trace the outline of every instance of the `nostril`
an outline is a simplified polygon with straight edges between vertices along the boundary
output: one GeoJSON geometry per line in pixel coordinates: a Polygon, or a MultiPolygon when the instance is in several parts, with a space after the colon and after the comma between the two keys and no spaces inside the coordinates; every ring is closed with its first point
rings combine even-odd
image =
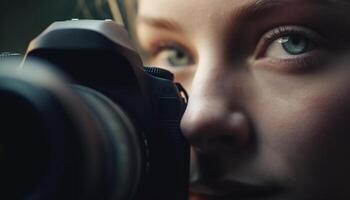
{"type": "Polygon", "coordinates": [[[225,153],[223,152],[232,153],[236,151],[239,151],[239,149],[244,148],[245,145],[242,143],[240,138],[236,137],[236,135],[232,134],[221,134],[223,135],[216,134],[216,135],[212,137],[202,138],[202,143],[195,149],[199,152],[208,154],[212,154],[212,153],[216,154],[218,152],[225,153]]]}
{"type": "Polygon", "coordinates": [[[250,127],[248,118],[245,114],[241,112],[236,112],[225,111],[221,112],[213,112],[209,114],[201,112],[196,115],[189,115],[183,119],[182,124],[183,131],[189,142],[193,147],[199,151],[215,151],[219,149],[224,150],[233,150],[245,146],[249,141],[252,135],[250,127]]]}
{"type": "Polygon", "coordinates": [[[237,138],[232,136],[233,135],[221,135],[217,136],[207,140],[208,145],[212,145],[217,146],[221,145],[230,146],[237,145],[237,142],[239,142],[237,138]]]}

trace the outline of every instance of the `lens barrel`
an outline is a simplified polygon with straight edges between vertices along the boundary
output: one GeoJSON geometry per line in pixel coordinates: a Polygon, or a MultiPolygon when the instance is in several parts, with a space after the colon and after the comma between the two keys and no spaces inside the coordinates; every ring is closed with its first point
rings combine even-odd
{"type": "MultiPolygon", "coordinates": [[[[67,84],[68,82],[59,79],[56,73],[43,68],[32,68],[27,66],[24,73],[18,73],[13,66],[10,70],[0,70],[0,107],[1,111],[0,118],[1,122],[0,143],[0,160],[1,174],[0,185],[6,185],[6,191],[0,191],[0,199],[27,199],[35,200],[50,199],[55,200],[62,199],[83,200],[110,199],[131,199],[135,193],[146,165],[143,156],[146,151],[142,138],[125,112],[105,96],[95,90],[81,86],[67,84]],[[38,77],[38,74],[42,75],[47,78],[38,77]]],[[[39,62],[31,65],[41,65],[39,62]]]]}
{"type": "Polygon", "coordinates": [[[13,191],[5,190],[6,194],[2,193],[3,197],[10,196],[15,199],[19,199],[36,188],[38,184],[42,181],[47,173],[50,164],[49,157],[50,150],[46,125],[40,113],[35,107],[34,103],[28,98],[9,88],[0,87],[0,97],[1,101],[0,108],[1,112],[0,117],[1,124],[0,145],[1,170],[2,178],[0,179],[1,185],[5,185],[13,191]]]}

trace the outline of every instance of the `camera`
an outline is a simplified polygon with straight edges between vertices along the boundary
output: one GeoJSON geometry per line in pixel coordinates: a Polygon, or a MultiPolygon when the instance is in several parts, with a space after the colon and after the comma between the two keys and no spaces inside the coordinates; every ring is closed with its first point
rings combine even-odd
{"type": "Polygon", "coordinates": [[[8,61],[0,63],[0,103],[2,128],[0,136],[1,199],[42,200],[154,200],[161,199],[180,200],[187,199],[189,164],[189,147],[180,129],[180,120],[186,107],[187,97],[185,90],[178,83],[174,83],[174,76],[168,71],[157,68],[144,67],[140,58],[130,42],[127,31],[112,21],[104,20],[73,20],[54,23],[30,43],[23,60],[8,61]]]}

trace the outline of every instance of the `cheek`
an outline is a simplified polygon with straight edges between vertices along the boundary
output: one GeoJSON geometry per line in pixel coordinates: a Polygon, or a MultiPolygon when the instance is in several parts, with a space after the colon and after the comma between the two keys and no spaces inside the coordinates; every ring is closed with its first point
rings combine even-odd
{"type": "Polygon", "coordinates": [[[195,74],[196,70],[197,69],[193,66],[190,66],[185,69],[179,70],[175,70],[167,69],[171,71],[172,71],[175,77],[175,81],[181,83],[182,85],[186,90],[190,95],[190,91],[191,92],[193,78],[195,74]]]}
{"type": "Polygon", "coordinates": [[[327,143],[330,139],[341,142],[342,140],[350,138],[350,123],[348,123],[350,114],[350,106],[348,106],[350,102],[350,97],[348,94],[341,99],[334,98],[331,96],[322,96],[321,99],[318,97],[306,97],[305,99],[289,100],[289,103],[279,100],[273,100],[270,105],[262,106],[262,109],[259,115],[261,137],[273,145],[278,149],[284,149],[291,154],[301,155],[299,153],[309,152],[312,148],[316,148],[323,143],[327,143]],[[343,103],[344,99],[347,99],[349,103],[343,103]]]}
{"type": "Polygon", "coordinates": [[[286,82],[272,83],[270,82],[263,85],[254,109],[254,118],[257,134],[257,143],[260,147],[263,156],[267,159],[269,155],[263,152],[273,152],[281,158],[288,169],[290,178],[300,184],[313,185],[330,184],[323,181],[326,179],[341,182],[338,176],[342,176],[344,181],[349,177],[347,172],[350,167],[350,163],[346,158],[350,153],[350,81],[347,77],[339,75],[337,80],[326,82],[331,78],[325,76],[309,79],[310,82],[299,81],[300,85],[294,80],[292,85],[288,79],[286,82]]]}

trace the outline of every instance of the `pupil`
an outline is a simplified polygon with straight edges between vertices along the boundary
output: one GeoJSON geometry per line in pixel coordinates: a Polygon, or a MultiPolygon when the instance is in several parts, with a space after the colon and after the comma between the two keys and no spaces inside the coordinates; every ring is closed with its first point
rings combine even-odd
{"type": "Polygon", "coordinates": [[[308,46],[309,44],[307,40],[299,36],[295,35],[293,36],[289,36],[285,38],[283,43],[282,44],[283,47],[285,51],[292,55],[296,55],[304,53],[308,50],[308,46]]]}
{"type": "Polygon", "coordinates": [[[173,66],[178,66],[185,65],[186,63],[186,54],[184,52],[177,50],[173,50],[169,56],[168,58],[168,62],[173,66]]]}
{"type": "Polygon", "coordinates": [[[177,51],[176,53],[176,57],[179,58],[183,58],[184,57],[184,53],[180,51],[177,51]]]}
{"type": "Polygon", "coordinates": [[[293,40],[291,41],[293,45],[299,45],[301,42],[302,41],[298,38],[295,37],[291,39],[293,40]]]}

